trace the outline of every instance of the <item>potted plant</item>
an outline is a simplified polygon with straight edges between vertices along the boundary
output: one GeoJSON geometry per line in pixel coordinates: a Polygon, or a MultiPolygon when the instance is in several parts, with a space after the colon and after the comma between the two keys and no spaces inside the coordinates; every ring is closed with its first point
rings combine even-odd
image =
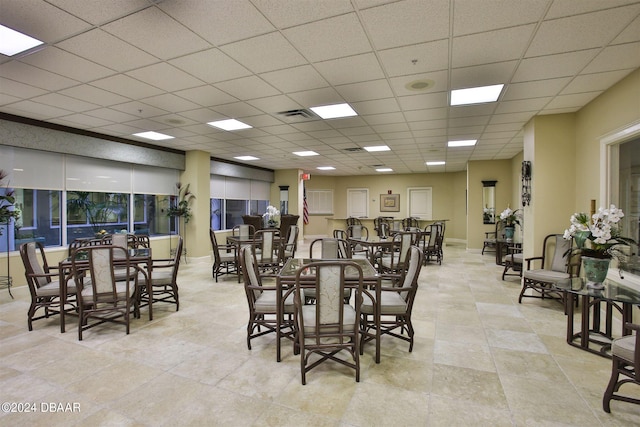
{"type": "MultiPolygon", "coordinates": [[[[8,188],[0,193],[0,224],[6,224],[7,226],[12,218],[16,220],[20,217],[20,211],[15,209],[15,200],[14,191],[8,188]]],[[[2,170],[0,170],[0,183],[6,178],[7,174],[2,170]]],[[[4,229],[0,228],[0,235],[3,235],[3,230],[4,229]]]]}
{"type": "Polygon", "coordinates": [[[195,199],[195,195],[189,191],[190,183],[183,187],[181,183],[177,182],[176,185],[178,194],[177,201],[169,207],[167,212],[167,216],[174,218],[181,218],[184,220],[185,224],[188,223],[192,215],[191,209],[190,205],[193,199],[195,199]]]}
{"type": "Polygon", "coordinates": [[[269,205],[266,210],[265,214],[263,214],[263,218],[265,222],[266,227],[271,228],[277,228],[278,226],[278,220],[280,213],[280,212],[276,207],[269,205]]]}
{"type": "Polygon", "coordinates": [[[521,211],[518,209],[514,211],[507,207],[500,215],[500,219],[504,226],[504,229],[506,240],[513,239],[515,229],[515,225],[521,225],[521,221],[522,217],[521,215],[521,211]]]}
{"type": "Polygon", "coordinates": [[[574,239],[577,247],[575,251],[581,255],[586,278],[592,287],[600,287],[606,276],[612,258],[623,261],[624,253],[620,247],[635,245],[636,243],[633,239],[622,236],[622,230],[619,222],[624,216],[623,211],[612,204],[608,209],[601,208],[590,218],[585,212],[575,213],[570,218],[571,225],[564,233],[564,239],[574,239]]]}

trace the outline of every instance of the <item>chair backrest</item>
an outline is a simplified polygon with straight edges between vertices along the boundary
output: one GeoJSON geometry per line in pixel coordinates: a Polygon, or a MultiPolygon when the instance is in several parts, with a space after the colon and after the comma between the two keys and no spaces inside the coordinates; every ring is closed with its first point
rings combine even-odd
{"type": "Polygon", "coordinates": [[[350,238],[361,239],[368,240],[369,236],[368,228],[367,227],[360,224],[355,224],[357,225],[352,225],[348,227],[347,228],[347,236],[350,238]]]}
{"type": "Polygon", "coordinates": [[[347,217],[346,223],[347,227],[351,226],[352,225],[362,225],[360,219],[353,217],[349,217],[348,219],[347,217]]]}
{"type": "Polygon", "coordinates": [[[49,274],[49,269],[46,258],[43,245],[39,242],[32,241],[22,244],[19,249],[24,266],[26,279],[29,285],[38,288],[51,282],[51,277],[46,276],[36,277],[39,275],[49,274]],[[42,261],[42,266],[39,262],[38,255],[42,261]]]}
{"type": "Polygon", "coordinates": [[[409,249],[413,243],[415,238],[415,233],[411,232],[400,232],[395,235],[393,240],[394,244],[394,248],[398,248],[398,259],[403,261],[406,259],[407,253],[409,249]]]}
{"type": "Polygon", "coordinates": [[[258,263],[272,263],[278,261],[278,255],[277,253],[280,249],[278,244],[279,240],[279,231],[276,229],[264,229],[257,231],[254,235],[254,247],[259,247],[261,250],[258,257],[258,263]]]}
{"type": "Polygon", "coordinates": [[[181,258],[181,256],[183,253],[183,248],[184,240],[182,236],[178,235],[178,240],[175,253],[174,252],[173,265],[173,270],[172,274],[173,278],[173,283],[175,283],[177,276],[181,258]]]}
{"type": "Polygon", "coordinates": [[[341,229],[334,229],[333,232],[333,236],[334,238],[345,239],[345,241],[348,237],[346,231],[341,229]]]}
{"type": "Polygon", "coordinates": [[[327,261],[311,263],[299,269],[296,275],[296,307],[302,307],[302,300],[303,288],[307,286],[315,288],[315,295],[316,303],[312,306],[315,311],[315,325],[305,325],[303,316],[299,316],[300,330],[306,339],[311,337],[316,345],[320,344],[328,338],[333,337],[341,344],[348,342],[348,336],[353,336],[359,327],[358,320],[345,326],[344,311],[344,299],[345,289],[351,288],[356,290],[355,319],[359,319],[359,312],[362,300],[363,275],[361,267],[353,261],[327,261]],[[310,285],[302,285],[303,281],[310,285]],[[349,283],[345,280],[348,275],[349,283]],[[315,276],[315,280],[308,279],[315,276]]]}
{"type": "MultiPolygon", "coordinates": [[[[129,270],[131,266],[130,264],[128,251],[124,248],[112,245],[103,245],[81,248],[88,253],[88,268],[86,264],[87,261],[77,259],[77,257],[72,257],[72,269],[76,283],[81,283],[83,287],[91,285],[93,292],[88,296],[80,291],[78,296],[83,304],[87,304],[90,301],[82,300],[84,298],[89,298],[93,305],[111,303],[124,300],[129,298],[129,285],[125,286],[126,291],[126,295],[118,295],[114,266],[116,262],[118,267],[123,267],[129,270]]],[[[132,279],[129,275],[125,275],[127,282],[132,279]]]]}
{"type": "Polygon", "coordinates": [[[239,224],[241,225],[236,225],[232,230],[232,235],[247,239],[254,236],[255,234],[255,229],[253,225],[247,224],[239,224]]]}
{"type": "Polygon", "coordinates": [[[421,250],[416,246],[411,246],[406,257],[404,269],[402,275],[401,286],[403,289],[407,289],[407,292],[402,292],[401,295],[405,301],[409,301],[410,297],[412,300],[418,285],[418,279],[423,263],[423,258],[424,256],[421,250]]]}
{"type": "Polygon", "coordinates": [[[328,238],[321,238],[313,241],[310,246],[310,253],[309,258],[314,258],[314,251],[317,251],[318,244],[320,247],[320,259],[346,259],[351,258],[351,248],[348,241],[344,239],[328,238]]]}
{"type": "Polygon", "coordinates": [[[386,221],[382,221],[384,222],[380,222],[379,227],[378,233],[379,237],[384,238],[386,239],[389,235],[391,230],[390,231],[390,226],[388,222],[386,221]]]}
{"type": "MultiPolygon", "coordinates": [[[[130,248],[129,247],[129,234],[118,234],[120,233],[109,236],[109,240],[105,240],[111,243],[105,243],[126,249],[130,248]]],[[[117,250],[114,254],[115,258],[122,259],[122,252],[117,250]]]]}
{"type": "Polygon", "coordinates": [[[244,224],[251,225],[254,227],[254,232],[259,230],[263,228],[263,217],[259,215],[244,215],[242,216],[243,222],[244,224]]]}
{"type": "Polygon", "coordinates": [[[214,258],[214,262],[217,266],[221,261],[220,256],[219,249],[214,229],[210,229],[210,239],[212,246],[212,250],[214,258]]]}
{"type": "Polygon", "coordinates": [[[418,228],[419,230],[419,220],[416,218],[412,217],[408,217],[402,220],[403,227],[405,230],[409,230],[411,228],[418,228]]]}
{"type": "Polygon", "coordinates": [[[568,272],[570,250],[573,241],[564,239],[562,234],[557,234],[555,235],[551,235],[546,237],[544,243],[546,248],[547,242],[547,238],[551,238],[555,240],[555,246],[551,263],[550,268],[552,271],[563,272],[568,272]]]}
{"type": "Polygon", "coordinates": [[[286,234],[289,230],[292,225],[296,225],[297,226],[298,221],[300,217],[299,215],[286,214],[282,214],[280,217],[280,231],[281,235],[286,236],[286,234]]]}
{"type": "Polygon", "coordinates": [[[440,223],[434,223],[425,227],[425,231],[429,231],[428,240],[428,248],[437,248],[441,241],[440,234],[441,236],[441,228],[442,228],[440,223]]]}
{"type": "Polygon", "coordinates": [[[256,299],[259,297],[262,292],[260,289],[262,286],[261,278],[255,253],[255,247],[246,244],[245,246],[241,247],[239,255],[244,282],[245,292],[250,306],[254,307],[256,299]]]}
{"type": "Polygon", "coordinates": [[[286,242],[284,245],[281,245],[283,253],[282,256],[287,258],[294,257],[297,249],[297,244],[299,233],[299,227],[296,225],[290,225],[288,232],[286,242]]]}

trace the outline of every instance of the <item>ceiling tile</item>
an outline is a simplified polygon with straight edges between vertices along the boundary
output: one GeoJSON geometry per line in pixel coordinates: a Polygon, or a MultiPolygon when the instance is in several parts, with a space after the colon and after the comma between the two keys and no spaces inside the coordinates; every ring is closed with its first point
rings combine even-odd
{"type": "Polygon", "coordinates": [[[195,78],[173,66],[167,63],[159,63],[134,70],[125,74],[129,76],[152,85],[156,87],[169,92],[201,86],[204,83],[200,80],[195,78]]]}
{"type": "Polygon", "coordinates": [[[296,67],[261,74],[260,77],[279,90],[286,93],[318,88],[327,87],[328,83],[322,77],[312,66],[308,65],[296,67]]]}
{"type": "Polygon", "coordinates": [[[582,70],[586,65],[590,61],[598,54],[598,49],[589,49],[580,51],[525,59],[520,63],[513,77],[512,82],[519,82],[573,76],[582,70]]]}
{"type": "Polygon", "coordinates": [[[158,59],[135,46],[134,46],[100,29],[95,29],[62,41],[56,45],[62,49],[70,52],[104,66],[121,72],[126,71],[153,63],[158,59]]]}
{"type": "Polygon", "coordinates": [[[129,98],[145,98],[162,93],[163,92],[159,89],[143,82],[122,74],[110,77],[92,82],[91,84],[105,90],[113,92],[129,98]]]}
{"type": "Polygon", "coordinates": [[[498,0],[485,0],[481,1],[473,0],[456,0],[453,14],[453,32],[455,36],[475,33],[537,22],[542,18],[549,4],[547,0],[508,1],[498,0]]]}
{"type": "Polygon", "coordinates": [[[352,13],[332,18],[283,30],[285,36],[302,54],[308,60],[312,62],[327,60],[368,52],[372,50],[366,35],[359,23],[357,16],[352,13]]]}
{"type": "Polygon", "coordinates": [[[358,55],[315,63],[314,66],[330,84],[337,85],[384,78],[385,76],[377,59],[373,53],[366,53],[358,55]]]}
{"type": "Polygon", "coordinates": [[[237,42],[225,45],[220,48],[225,53],[248,69],[255,73],[261,73],[291,67],[302,65],[306,63],[304,57],[298,53],[292,45],[278,32],[273,32],[268,34],[237,42]]]}
{"type": "Polygon", "coordinates": [[[156,8],[149,8],[105,25],[102,28],[111,34],[127,42],[135,45],[147,52],[161,59],[169,59],[212,47],[211,45],[193,32],[156,8]]]}
{"type": "Polygon", "coordinates": [[[251,75],[251,72],[224,53],[218,49],[209,49],[204,51],[198,52],[168,61],[173,65],[194,76],[207,83],[214,83],[246,76],[251,75]]]}
{"type": "Polygon", "coordinates": [[[256,76],[250,76],[219,83],[216,86],[225,92],[239,99],[252,99],[273,96],[279,94],[277,90],[268,84],[263,80],[256,76]]]}
{"type": "Polygon", "coordinates": [[[75,79],[80,82],[86,82],[105,77],[115,73],[112,69],[107,68],[52,46],[22,58],[22,61],[39,68],[75,79]]]}
{"type": "Polygon", "coordinates": [[[521,58],[524,54],[535,29],[534,24],[498,30],[453,38],[452,59],[452,67],[461,67],[491,63],[496,62],[503,62],[521,58]],[[491,46],[491,49],[486,49],[486,46],[491,46]]]}

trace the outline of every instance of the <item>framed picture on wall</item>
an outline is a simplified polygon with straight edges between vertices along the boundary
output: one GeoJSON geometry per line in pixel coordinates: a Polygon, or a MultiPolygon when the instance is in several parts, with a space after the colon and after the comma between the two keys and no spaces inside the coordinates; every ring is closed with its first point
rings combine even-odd
{"type": "Polygon", "coordinates": [[[399,194],[380,194],[380,212],[399,212],[400,210],[399,200],[400,196],[399,194]]]}

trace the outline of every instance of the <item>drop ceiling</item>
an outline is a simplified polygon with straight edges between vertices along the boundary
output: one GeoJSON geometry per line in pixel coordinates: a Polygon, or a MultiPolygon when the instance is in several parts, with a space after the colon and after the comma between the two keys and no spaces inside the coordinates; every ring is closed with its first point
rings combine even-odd
{"type": "Polygon", "coordinates": [[[220,159],[277,170],[296,168],[322,175],[372,175],[380,164],[399,173],[463,171],[472,160],[510,159],[523,149],[523,125],[535,115],[575,112],[640,66],[640,1],[616,0],[411,0],[397,1],[375,0],[82,0],[0,0],[0,23],[44,41],[44,45],[14,57],[0,56],[0,112],[185,151],[203,150],[220,159]],[[470,106],[449,107],[449,90],[501,83],[506,84],[497,102],[470,106]],[[359,115],[355,117],[327,120],[280,113],[347,101],[359,115]],[[254,128],[226,133],[205,123],[230,118],[241,120],[254,128]],[[176,137],[171,140],[152,142],[131,135],[151,130],[176,137]],[[475,147],[447,148],[447,140],[478,139],[475,147]],[[356,148],[387,144],[392,151],[370,153],[356,148]],[[319,156],[300,158],[291,152],[313,150],[319,156]],[[410,89],[415,81],[428,81],[423,91],[410,89]],[[234,156],[258,156],[258,161],[240,162],[234,156]],[[426,166],[425,161],[446,161],[445,166],[426,166]],[[317,171],[320,166],[334,166],[335,170],[317,171]]]}

